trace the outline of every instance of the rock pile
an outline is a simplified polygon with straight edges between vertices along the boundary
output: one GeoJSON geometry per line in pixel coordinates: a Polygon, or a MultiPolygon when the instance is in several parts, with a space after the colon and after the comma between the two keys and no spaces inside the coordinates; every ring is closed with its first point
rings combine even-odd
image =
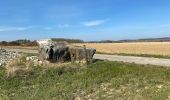
{"type": "Polygon", "coordinates": [[[42,61],[38,59],[38,56],[28,56],[27,58],[26,56],[26,61],[30,61],[33,62],[34,66],[41,65],[42,65],[46,62],[42,62],[42,61]]]}
{"type": "Polygon", "coordinates": [[[38,60],[38,57],[36,56],[30,56],[26,57],[27,62],[28,61],[31,61],[38,60]]]}
{"type": "Polygon", "coordinates": [[[8,63],[9,61],[13,59],[18,57],[19,56],[17,52],[13,51],[8,51],[4,49],[0,49],[0,66],[1,66],[8,63]]]}

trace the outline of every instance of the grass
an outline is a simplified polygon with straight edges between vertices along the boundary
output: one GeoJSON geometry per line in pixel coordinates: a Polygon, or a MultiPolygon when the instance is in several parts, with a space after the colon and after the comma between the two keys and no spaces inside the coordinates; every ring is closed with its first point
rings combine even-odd
{"type": "Polygon", "coordinates": [[[170,98],[170,68],[164,68],[155,66],[147,65],[143,65],[129,64],[120,62],[98,61],[93,64],[88,66],[85,68],[80,67],[74,64],[68,66],[48,68],[49,69],[39,66],[34,66],[32,72],[26,75],[19,75],[12,78],[6,76],[6,69],[3,67],[0,68],[0,99],[3,100],[40,100],[49,99],[59,100],[82,99],[139,99],[145,99],[162,100],[170,98]]]}

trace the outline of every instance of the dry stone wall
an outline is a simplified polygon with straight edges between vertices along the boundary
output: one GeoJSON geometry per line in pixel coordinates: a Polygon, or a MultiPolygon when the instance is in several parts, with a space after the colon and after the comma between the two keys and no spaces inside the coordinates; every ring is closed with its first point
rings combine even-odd
{"type": "Polygon", "coordinates": [[[13,51],[8,51],[4,49],[1,48],[0,51],[0,66],[1,66],[8,63],[9,61],[18,57],[19,56],[17,52],[13,51]]]}

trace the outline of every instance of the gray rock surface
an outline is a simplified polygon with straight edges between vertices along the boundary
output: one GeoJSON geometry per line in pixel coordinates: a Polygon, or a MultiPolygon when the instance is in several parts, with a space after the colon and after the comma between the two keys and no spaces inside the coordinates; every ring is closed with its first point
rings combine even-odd
{"type": "Polygon", "coordinates": [[[4,49],[1,48],[0,51],[0,66],[1,66],[8,63],[9,61],[13,59],[18,57],[19,56],[17,52],[13,51],[8,51],[4,49]]]}
{"type": "Polygon", "coordinates": [[[55,42],[51,41],[48,43],[43,44],[42,41],[39,45],[39,59],[42,60],[47,60],[53,62],[60,62],[73,61],[71,62],[75,61],[79,61],[84,60],[89,63],[93,62],[92,61],[92,59],[96,51],[96,49],[90,48],[80,47],[71,45],[65,42],[55,42]]]}
{"type": "Polygon", "coordinates": [[[50,43],[47,45],[43,45],[39,47],[39,59],[42,60],[50,60],[52,62],[62,62],[67,61],[71,58],[70,57],[68,50],[68,46],[66,44],[61,42],[56,42],[58,43],[50,43]]]}
{"type": "Polygon", "coordinates": [[[89,63],[92,63],[92,60],[94,55],[96,51],[96,49],[92,48],[79,47],[75,46],[70,46],[69,48],[70,58],[71,56],[71,61],[78,61],[85,60],[89,63]]]}

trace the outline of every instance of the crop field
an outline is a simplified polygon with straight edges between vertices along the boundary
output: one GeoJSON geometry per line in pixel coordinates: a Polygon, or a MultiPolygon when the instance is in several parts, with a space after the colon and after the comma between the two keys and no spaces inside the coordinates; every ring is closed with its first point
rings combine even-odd
{"type": "Polygon", "coordinates": [[[81,46],[86,45],[88,47],[92,48],[96,48],[97,52],[103,53],[116,54],[136,54],[141,55],[139,54],[155,55],[170,56],[170,42],[139,42],[135,43],[81,43],[75,44],[73,45],[81,46]]]}

